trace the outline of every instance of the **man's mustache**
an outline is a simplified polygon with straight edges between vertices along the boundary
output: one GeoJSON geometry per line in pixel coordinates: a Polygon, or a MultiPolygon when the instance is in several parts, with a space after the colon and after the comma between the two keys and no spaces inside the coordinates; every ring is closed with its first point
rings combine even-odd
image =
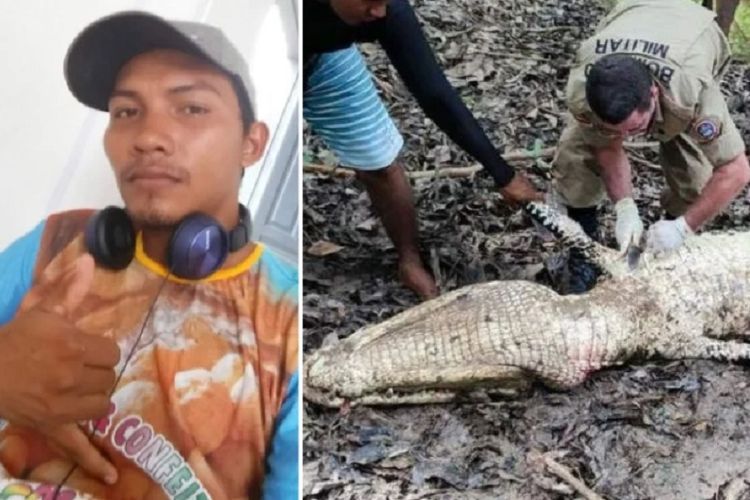
{"type": "Polygon", "coordinates": [[[185,182],[190,180],[190,175],[188,170],[182,167],[167,162],[155,160],[135,160],[125,166],[120,177],[125,181],[129,182],[139,178],[148,178],[165,177],[178,182],[185,182]]]}

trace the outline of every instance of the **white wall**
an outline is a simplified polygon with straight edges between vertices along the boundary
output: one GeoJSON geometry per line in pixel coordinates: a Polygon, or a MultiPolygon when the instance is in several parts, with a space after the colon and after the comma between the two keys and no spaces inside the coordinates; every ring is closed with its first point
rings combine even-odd
{"type": "MultiPolygon", "coordinates": [[[[168,18],[201,21],[219,26],[243,52],[248,61],[256,87],[257,114],[274,132],[278,125],[296,77],[297,47],[288,47],[289,34],[279,30],[297,30],[294,10],[287,7],[293,0],[123,0],[59,2],[48,0],[24,0],[23,2],[0,2],[0,62],[3,68],[0,90],[3,111],[0,123],[0,249],[30,229],[48,213],[73,208],[90,207],[95,208],[122,203],[103,150],[102,137],[107,121],[106,114],[84,108],[68,91],[63,78],[63,59],[69,44],[81,29],[96,18],[121,10],[146,10],[168,18]],[[279,47],[287,52],[278,57],[279,47]],[[269,60],[268,54],[278,56],[269,60]]],[[[252,188],[264,169],[274,170],[274,158],[262,160],[252,175],[246,175],[242,200],[252,205],[258,201],[249,199],[249,192],[263,192],[252,188]]]]}
{"type": "Polygon", "coordinates": [[[247,170],[240,193],[240,199],[246,203],[254,217],[254,237],[274,248],[280,255],[296,265],[299,255],[299,139],[299,116],[301,88],[301,73],[299,69],[299,52],[300,42],[297,35],[299,23],[295,0],[278,0],[268,11],[258,34],[260,39],[269,40],[268,44],[256,45],[253,62],[256,74],[263,72],[264,78],[258,79],[256,87],[259,95],[276,96],[286,92],[286,99],[267,99],[258,103],[259,110],[266,113],[271,134],[266,154],[255,167],[247,170]]]}

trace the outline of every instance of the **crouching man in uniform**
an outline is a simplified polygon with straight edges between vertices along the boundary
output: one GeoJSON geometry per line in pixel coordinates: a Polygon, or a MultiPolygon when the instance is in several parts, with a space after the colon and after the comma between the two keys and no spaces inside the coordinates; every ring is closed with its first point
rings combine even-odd
{"type": "MultiPolygon", "coordinates": [[[[616,217],[615,236],[621,250],[644,246],[655,253],[677,249],[687,237],[724,209],[742,190],[750,179],[750,171],[743,141],[731,118],[718,84],[730,58],[728,42],[715,22],[713,12],[684,0],[623,0],[603,19],[594,36],[584,42],[580,48],[567,85],[567,103],[571,115],[559,143],[554,165],[556,195],[567,206],[569,214],[593,237],[598,235],[597,206],[606,193],[615,206],[616,217]],[[650,227],[646,235],[633,194],[630,163],[623,147],[624,139],[643,134],[660,143],[659,160],[667,184],[660,197],[665,217],[650,227]]],[[[594,272],[574,253],[570,261],[571,275],[570,292],[581,293],[590,288],[595,280],[594,272]]]]}

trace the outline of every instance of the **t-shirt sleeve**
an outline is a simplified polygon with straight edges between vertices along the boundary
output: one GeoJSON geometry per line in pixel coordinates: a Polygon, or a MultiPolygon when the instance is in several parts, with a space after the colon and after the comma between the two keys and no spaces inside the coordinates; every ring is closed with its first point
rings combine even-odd
{"type": "Polygon", "coordinates": [[[279,389],[280,394],[275,404],[279,405],[275,419],[273,432],[266,456],[266,471],[263,484],[263,499],[268,500],[290,500],[298,498],[299,484],[299,396],[299,360],[298,356],[299,344],[298,301],[299,276],[295,267],[287,263],[268,250],[264,250],[261,263],[266,274],[269,292],[277,304],[278,309],[274,327],[284,334],[280,344],[283,351],[283,365],[278,369],[285,374],[286,386],[279,389]]]}
{"type": "Polygon", "coordinates": [[[725,100],[718,86],[714,84],[710,84],[704,88],[700,94],[697,113],[689,132],[691,136],[696,142],[710,163],[716,168],[726,164],[741,154],[745,152],[745,144],[730,114],[725,100]]]}
{"type": "Polygon", "coordinates": [[[299,391],[298,371],[291,376],[287,389],[287,392],[278,415],[275,431],[267,461],[267,469],[263,489],[263,500],[294,500],[298,499],[299,481],[299,391]]]}
{"type": "Polygon", "coordinates": [[[36,259],[38,254],[45,222],[43,221],[32,230],[15,241],[0,253],[0,279],[2,283],[0,287],[0,325],[4,325],[14,317],[22,299],[31,287],[36,259]]]}
{"type": "Polygon", "coordinates": [[[388,7],[388,14],[384,20],[378,24],[378,39],[395,68],[428,117],[460,147],[481,164],[493,178],[498,186],[503,187],[509,183],[514,176],[514,169],[505,161],[489,139],[475,118],[465,105],[456,91],[450,84],[432,52],[414,12],[407,0],[392,0],[388,7]]]}

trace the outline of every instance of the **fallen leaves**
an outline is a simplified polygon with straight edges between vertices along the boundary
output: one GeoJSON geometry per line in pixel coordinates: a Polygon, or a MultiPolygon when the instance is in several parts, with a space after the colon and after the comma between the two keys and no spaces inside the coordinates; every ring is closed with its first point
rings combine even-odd
{"type": "MultiPolygon", "coordinates": [[[[384,498],[541,499],[574,498],[575,489],[548,470],[541,472],[526,461],[531,449],[544,454],[565,449],[565,458],[550,454],[589,488],[607,499],[686,498],[736,498],[750,454],[750,434],[747,429],[750,400],[744,368],[701,361],[631,366],[598,374],[575,391],[558,393],[536,388],[525,399],[464,406],[448,405],[389,409],[353,408],[343,414],[304,405],[304,494],[309,498],[384,498]]],[[[577,44],[593,30],[601,12],[584,0],[513,2],[509,0],[422,0],[413,2],[438,57],[458,90],[497,147],[509,151],[525,151],[535,159],[521,167],[539,187],[546,189],[550,156],[563,128],[565,83],[577,44]]],[[[445,290],[492,279],[531,279],[552,284],[563,263],[554,244],[544,245],[528,219],[504,206],[486,173],[467,178],[434,178],[432,171],[475,164],[423,115],[378,46],[366,45],[364,49],[389,110],[407,141],[402,155],[407,169],[416,175],[412,183],[418,212],[423,256],[445,290]]],[[[304,348],[308,351],[336,341],[363,326],[379,322],[416,303],[417,298],[396,281],[396,255],[363,190],[354,179],[305,174],[304,185],[304,348]]],[[[650,222],[663,216],[658,200],[664,183],[654,146],[629,152],[639,157],[634,166],[635,194],[643,217],[650,222]]],[[[750,72],[747,66],[733,64],[722,86],[743,137],[750,145],[750,72]]],[[[712,228],[749,226],[750,207],[740,199],[710,224],[712,228]]],[[[306,162],[335,165],[335,160],[316,137],[305,133],[306,162]]],[[[600,212],[608,243],[613,244],[611,211],[606,207],[600,212]]]]}
{"type": "Polygon", "coordinates": [[[344,247],[333,243],[328,241],[321,240],[314,242],[307,250],[307,254],[315,256],[324,256],[333,254],[338,252],[344,249],[344,247]]]}

